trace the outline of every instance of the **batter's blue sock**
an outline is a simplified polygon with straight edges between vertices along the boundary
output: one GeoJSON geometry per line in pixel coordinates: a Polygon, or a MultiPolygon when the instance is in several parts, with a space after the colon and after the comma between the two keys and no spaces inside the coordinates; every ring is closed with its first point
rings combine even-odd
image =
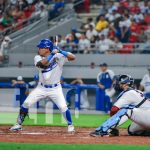
{"type": "Polygon", "coordinates": [[[20,112],[27,113],[28,113],[28,108],[26,108],[22,106],[21,105],[20,112]]]}
{"type": "Polygon", "coordinates": [[[72,121],[71,114],[68,108],[64,113],[63,111],[63,115],[66,120],[68,124],[68,125],[72,125],[72,121]]]}
{"type": "Polygon", "coordinates": [[[23,107],[23,105],[20,109],[20,112],[17,119],[17,123],[21,125],[23,125],[21,124],[25,121],[24,120],[28,113],[28,109],[23,107]]]}

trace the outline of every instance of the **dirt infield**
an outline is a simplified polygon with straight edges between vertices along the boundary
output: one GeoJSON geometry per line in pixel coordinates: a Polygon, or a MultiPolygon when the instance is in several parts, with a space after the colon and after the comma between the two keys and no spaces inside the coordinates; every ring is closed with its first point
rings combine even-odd
{"type": "Polygon", "coordinates": [[[76,128],[76,133],[72,134],[68,134],[66,131],[66,128],[62,127],[51,127],[31,126],[25,126],[22,131],[16,132],[10,132],[8,129],[10,128],[7,126],[0,126],[0,142],[10,142],[29,143],[58,143],[73,144],[71,143],[78,144],[131,144],[146,145],[150,145],[150,137],[144,137],[128,136],[127,132],[124,128],[124,130],[121,130],[121,135],[117,137],[91,137],[90,138],[89,133],[95,129],[91,128],[76,128]]]}

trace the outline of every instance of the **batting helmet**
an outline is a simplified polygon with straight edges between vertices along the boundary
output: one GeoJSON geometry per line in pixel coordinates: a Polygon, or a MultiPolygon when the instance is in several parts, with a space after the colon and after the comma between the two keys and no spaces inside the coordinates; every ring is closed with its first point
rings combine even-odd
{"type": "Polygon", "coordinates": [[[128,84],[129,86],[133,86],[134,82],[134,80],[131,76],[127,75],[120,75],[119,79],[118,80],[119,84],[128,84]]]}
{"type": "Polygon", "coordinates": [[[48,48],[51,52],[53,49],[53,42],[48,39],[42,39],[37,46],[39,48],[48,48]]]}

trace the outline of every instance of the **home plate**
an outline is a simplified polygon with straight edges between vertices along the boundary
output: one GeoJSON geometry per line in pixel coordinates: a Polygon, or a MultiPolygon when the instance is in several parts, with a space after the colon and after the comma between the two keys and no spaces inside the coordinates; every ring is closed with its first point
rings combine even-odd
{"type": "Polygon", "coordinates": [[[45,135],[47,133],[37,132],[21,132],[21,134],[28,135],[45,135]]]}

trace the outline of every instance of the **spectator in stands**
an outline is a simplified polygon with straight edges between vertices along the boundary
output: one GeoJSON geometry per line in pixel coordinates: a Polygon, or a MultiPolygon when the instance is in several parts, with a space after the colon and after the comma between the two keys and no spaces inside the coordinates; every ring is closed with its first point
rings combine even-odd
{"type": "Polygon", "coordinates": [[[34,0],[27,0],[28,4],[31,5],[33,4],[34,0]]]}
{"type": "Polygon", "coordinates": [[[79,43],[79,39],[81,35],[79,32],[78,33],[76,28],[72,28],[71,31],[71,33],[67,34],[66,37],[67,43],[71,43],[78,44],[79,43]]]}
{"type": "Polygon", "coordinates": [[[0,15],[2,15],[5,11],[7,4],[8,6],[8,1],[6,0],[1,0],[0,3],[0,15]]]}
{"type": "Polygon", "coordinates": [[[120,2],[117,10],[119,14],[122,14],[120,15],[125,14],[123,13],[127,10],[128,12],[129,9],[127,5],[125,4],[123,3],[125,2],[120,2]]]}
{"type": "Polygon", "coordinates": [[[111,14],[115,11],[119,10],[117,9],[119,8],[115,5],[114,1],[110,1],[109,6],[107,9],[108,9],[108,13],[111,14]]]}
{"type": "Polygon", "coordinates": [[[19,0],[10,0],[10,4],[12,5],[16,5],[18,1],[19,0]]]}
{"type": "Polygon", "coordinates": [[[142,91],[144,91],[147,97],[148,96],[150,99],[150,67],[147,68],[148,72],[148,73],[144,75],[143,79],[141,80],[139,89],[142,91]]]}
{"type": "Polygon", "coordinates": [[[144,1],[140,6],[139,5],[141,13],[146,13],[148,9],[148,1],[144,1]]]}
{"type": "Polygon", "coordinates": [[[4,56],[7,55],[8,52],[11,44],[12,40],[9,36],[5,36],[4,39],[1,44],[0,49],[0,61],[3,62],[4,60],[4,56]]]}
{"type": "Polygon", "coordinates": [[[89,19],[88,17],[86,23],[82,24],[81,29],[84,29],[82,30],[87,31],[90,27],[90,25],[94,26],[92,27],[95,28],[95,24],[93,20],[94,19],[90,17],[89,19]]]}
{"type": "Polygon", "coordinates": [[[116,12],[118,11],[114,9],[114,11],[113,9],[110,13],[109,10],[105,17],[106,17],[106,20],[107,18],[109,22],[113,22],[115,20],[120,17],[120,14],[116,12]]]}
{"type": "Polygon", "coordinates": [[[86,31],[86,35],[87,39],[91,41],[92,43],[94,40],[94,36],[97,36],[98,33],[97,32],[92,25],[89,25],[89,29],[86,31]]]}
{"type": "Polygon", "coordinates": [[[11,15],[13,18],[14,22],[19,22],[21,20],[25,19],[25,17],[24,10],[23,12],[19,6],[16,7],[12,7],[11,15]]]}
{"type": "Polygon", "coordinates": [[[36,1],[34,8],[35,6],[35,12],[36,12],[40,11],[41,7],[41,6],[45,6],[43,1],[39,0],[37,0],[37,3],[36,1]]]}
{"type": "Polygon", "coordinates": [[[90,43],[90,39],[89,41],[83,33],[80,38],[78,46],[80,54],[81,53],[85,53],[83,54],[90,53],[91,52],[91,48],[90,45],[91,47],[90,43]]]}
{"type": "Polygon", "coordinates": [[[48,16],[48,13],[45,7],[42,5],[41,8],[40,14],[40,18],[43,18],[48,16]]]}
{"type": "Polygon", "coordinates": [[[96,23],[99,19],[99,16],[104,15],[108,12],[107,11],[105,7],[105,5],[100,5],[100,8],[99,15],[96,19],[96,23]]]}
{"type": "Polygon", "coordinates": [[[79,37],[80,39],[81,35],[77,30],[76,28],[72,28],[71,31],[71,33],[67,34],[65,38],[66,39],[66,43],[69,44],[68,47],[69,45],[68,49],[69,48],[68,50],[74,52],[72,53],[77,53],[78,51],[78,46],[77,46],[79,42],[79,37]]]}
{"type": "Polygon", "coordinates": [[[114,42],[110,39],[107,37],[106,38],[104,34],[103,33],[100,37],[100,40],[98,41],[96,41],[96,47],[99,51],[101,53],[107,53],[108,51],[108,49],[109,51],[114,42]]]}
{"type": "Polygon", "coordinates": [[[18,3],[19,9],[22,11],[24,11],[29,5],[27,0],[19,0],[18,3]]]}
{"type": "Polygon", "coordinates": [[[97,83],[100,89],[105,91],[105,98],[104,96],[105,102],[105,108],[106,110],[104,111],[108,112],[110,110],[111,106],[111,100],[110,100],[115,93],[115,91],[113,87],[113,83],[114,75],[115,75],[113,71],[108,69],[108,65],[106,63],[102,63],[101,65],[100,63],[100,71],[98,75],[97,76],[97,83]]]}
{"type": "Polygon", "coordinates": [[[44,18],[44,17],[48,16],[48,11],[46,9],[45,5],[40,5],[40,8],[35,11],[32,15],[32,17],[36,16],[40,16],[40,18],[44,18]]]}
{"type": "Polygon", "coordinates": [[[139,11],[141,10],[137,11],[138,12],[134,14],[133,19],[137,22],[135,23],[139,23],[139,24],[144,22],[144,17],[142,13],[139,11]]]}
{"type": "Polygon", "coordinates": [[[119,22],[119,28],[117,36],[120,40],[121,42],[126,43],[130,40],[129,39],[131,33],[130,29],[131,25],[131,20],[129,19],[129,15],[124,15],[123,20],[119,22]]]}
{"type": "Polygon", "coordinates": [[[130,8],[129,8],[131,13],[137,14],[136,13],[140,12],[140,9],[138,5],[138,2],[134,1],[134,3],[132,7],[130,8]]]}
{"type": "Polygon", "coordinates": [[[0,25],[3,27],[7,27],[11,26],[11,25],[13,21],[12,15],[11,17],[7,11],[5,14],[4,12],[4,14],[0,20],[0,25]]]}
{"type": "Polygon", "coordinates": [[[101,15],[99,18],[99,20],[96,25],[96,30],[99,32],[108,27],[108,23],[105,18],[104,15],[101,15]]]}
{"type": "Polygon", "coordinates": [[[148,35],[146,33],[144,28],[142,28],[141,31],[140,35],[139,33],[139,36],[138,40],[139,38],[138,42],[141,43],[145,43],[148,38],[148,35]]]}
{"type": "Polygon", "coordinates": [[[109,54],[111,54],[115,53],[119,50],[123,48],[123,44],[121,43],[117,37],[114,37],[114,40],[112,41],[114,41],[111,46],[111,49],[109,50],[109,54]]]}
{"type": "Polygon", "coordinates": [[[50,20],[56,17],[57,16],[64,10],[65,4],[63,0],[55,0],[55,3],[52,9],[49,10],[49,18],[48,19],[50,20]]]}

